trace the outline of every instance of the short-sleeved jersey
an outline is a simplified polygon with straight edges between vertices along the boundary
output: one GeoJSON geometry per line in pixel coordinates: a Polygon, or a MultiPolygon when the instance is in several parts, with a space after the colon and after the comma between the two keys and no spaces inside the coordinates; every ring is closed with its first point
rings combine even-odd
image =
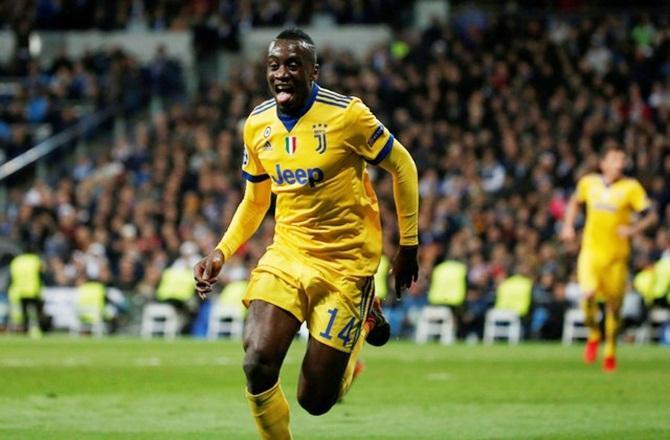
{"type": "Polygon", "coordinates": [[[393,148],[394,138],[358,98],[338,94],[314,84],[309,100],[295,118],[280,113],[273,98],[261,104],[252,111],[245,124],[244,131],[245,150],[242,171],[243,176],[252,183],[272,179],[272,192],[276,194],[274,246],[285,247],[298,257],[317,265],[325,264],[349,276],[366,276],[374,274],[380,259],[382,242],[378,203],[366,167],[366,163],[379,164],[393,148]]]}
{"type": "Polygon", "coordinates": [[[596,254],[614,258],[626,258],[631,250],[628,239],[620,237],[617,231],[618,226],[630,224],[632,213],[643,211],[651,206],[644,188],[637,180],[630,178],[623,178],[607,186],[601,174],[591,174],[583,177],[578,181],[576,196],[578,201],[586,204],[587,212],[586,223],[583,234],[582,249],[596,254]]]}

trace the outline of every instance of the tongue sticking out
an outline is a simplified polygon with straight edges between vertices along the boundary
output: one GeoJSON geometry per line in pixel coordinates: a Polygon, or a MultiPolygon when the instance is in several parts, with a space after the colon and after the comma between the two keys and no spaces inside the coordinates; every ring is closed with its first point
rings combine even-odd
{"type": "Polygon", "coordinates": [[[276,97],[278,104],[283,105],[285,105],[289,102],[293,95],[293,93],[285,91],[281,91],[277,93],[276,97]]]}

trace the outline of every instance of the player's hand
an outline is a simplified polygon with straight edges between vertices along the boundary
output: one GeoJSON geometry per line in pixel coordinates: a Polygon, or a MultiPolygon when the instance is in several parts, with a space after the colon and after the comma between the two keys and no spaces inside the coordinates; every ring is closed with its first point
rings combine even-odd
{"type": "Polygon", "coordinates": [[[412,282],[418,280],[418,265],[417,256],[418,246],[405,246],[401,245],[398,250],[392,262],[392,274],[394,275],[395,283],[396,298],[399,299],[401,298],[402,289],[411,287],[412,282]]]}
{"type": "Polygon", "coordinates": [[[586,301],[590,301],[596,298],[596,291],[594,290],[590,290],[582,293],[582,298],[586,301]]]}
{"type": "Polygon", "coordinates": [[[624,238],[629,238],[635,235],[636,231],[634,227],[630,225],[620,225],[617,229],[617,233],[619,237],[624,238]]]}
{"type": "Polygon", "coordinates": [[[223,253],[219,250],[215,249],[206,257],[200,260],[194,267],[194,276],[196,283],[196,290],[200,298],[204,300],[211,291],[225,260],[223,253]]]}
{"type": "Polygon", "coordinates": [[[562,241],[567,242],[571,242],[575,240],[576,235],[575,231],[574,226],[566,224],[564,224],[560,232],[559,237],[562,241]]]}

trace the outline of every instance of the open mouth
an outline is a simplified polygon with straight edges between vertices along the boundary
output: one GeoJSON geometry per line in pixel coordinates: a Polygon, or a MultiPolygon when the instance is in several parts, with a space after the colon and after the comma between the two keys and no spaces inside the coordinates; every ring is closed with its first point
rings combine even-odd
{"type": "Polygon", "coordinates": [[[276,99],[279,105],[285,105],[290,102],[294,95],[294,90],[293,86],[285,84],[280,84],[275,86],[276,95],[276,99]]]}

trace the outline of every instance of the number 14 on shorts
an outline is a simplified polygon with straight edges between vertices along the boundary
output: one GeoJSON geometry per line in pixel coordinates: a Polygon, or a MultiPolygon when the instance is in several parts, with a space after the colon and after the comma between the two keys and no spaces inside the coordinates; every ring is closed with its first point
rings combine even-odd
{"type": "MultiPolygon", "coordinates": [[[[356,325],[355,326],[356,321],[355,317],[351,317],[345,326],[338,333],[336,337],[342,341],[343,346],[347,347],[350,341],[355,338],[355,334],[358,329],[356,325]],[[352,336],[352,330],[355,333],[352,336]]],[[[338,310],[337,308],[334,308],[327,310],[327,311],[330,316],[328,323],[324,331],[320,332],[320,336],[328,340],[332,339],[333,326],[336,320],[338,310]]]]}

